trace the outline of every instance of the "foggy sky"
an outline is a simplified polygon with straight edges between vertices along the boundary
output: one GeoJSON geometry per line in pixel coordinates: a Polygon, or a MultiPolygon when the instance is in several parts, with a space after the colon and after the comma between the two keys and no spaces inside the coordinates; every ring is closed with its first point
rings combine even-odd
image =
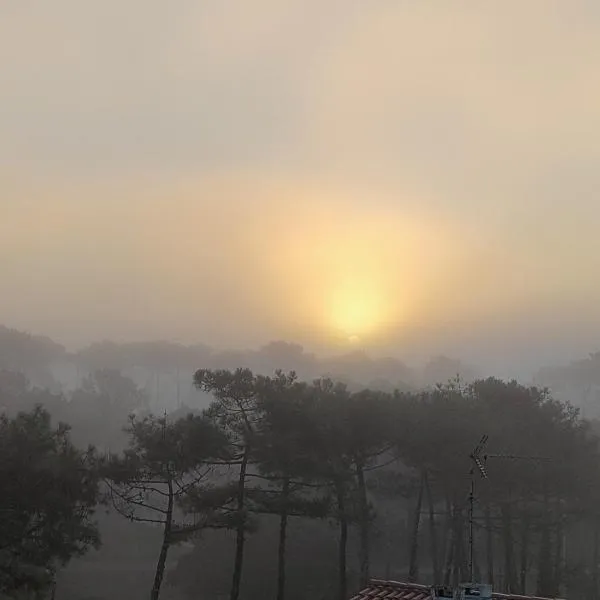
{"type": "Polygon", "coordinates": [[[0,321],[76,344],[107,336],[118,340],[163,338],[235,346],[254,345],[281,338],[297,340],[311,348],[338,348],[356,333],[363,346],[398,355],[445,352],[491,362],[543,361],[597,350],[600,337],[600,10],[597,1],[534,0],[487,3],[452,1],[265,0],[82,2],[78,0],[8,0],[0,4],[0,275],[0,321]]]}

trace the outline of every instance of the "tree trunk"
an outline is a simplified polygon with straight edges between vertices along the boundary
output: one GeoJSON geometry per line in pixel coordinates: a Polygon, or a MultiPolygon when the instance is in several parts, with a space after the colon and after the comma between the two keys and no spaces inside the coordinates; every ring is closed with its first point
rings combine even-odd
{"type": "Polygon", "coordinates": [[[389,538],[386,541],[386,548],[385,571],[385,580],[391,580],[391,544],[389,538]]]}
{"type": "Polygon", "coordinates": [[[526,595],[527,584],[529,548],[530,538],[530,526],[529,517],[525,507],[521,519],[521,538],[520,583],[520,592],[522,595],[526,595]]]}
{"type": "Polygon", "coordinates": [[[287,535],[288,513],[288,503],[290,487],[290,482],[289,478],[285,478],[283,483],[282,494],[282,505],[280,517],[278,556],[278,569],[277,592],[277,600],[284,600],[285,596],[286,564],[286,549],[287,535]]]}
{"type": "Polygon", "coordinates": [[[447,499],[448,523],[448,540],[446,544],[447,552],[444,573],[444,585],[448,586],[451,583],[452,567],[454,563],[455,547],[455,528],[454,524],[455,516],[454,512],[455,510],[452,504],[447,499]]]}
{"type": "Polygon", "coordinates": [[[359,497],[360,509],[359,529],[360,539],[359,553],[360,575],[360,581],[361,589],[367,587],[370,576],[370,572],[369,523],[369,510],[367,494],[363,468],[362,464],[357,463],[356,470],[359,497]]]}
{"type": "Polygon", "coordinates": [[[469,579],[468,556],[465,535],[465,522],[463,509],[459,506],[457,509],[455,506],[456,515],[455,528],[456,526],[455,537],[455,573],[453,583],[456,587],[460,581],[466,581],[469,579]]]}
{"type": "Polygon", "coordinates": [[[446,495],[446,516],[444,524],[444,532],[442,554],[444,561],[444,585],[450,585],[450,577],[452,566],[452,562],[454,559],[454,529],[453,525],[454,521],[454,516],[450,500],[446,495]]]}
{"type": "Polygon", "coordinates": [[[338,551],[338,600],[347,600],[347,574],[346,557],[348,534],[348,526],[345,503],[345,488],[340,484],[336,488],[338,508],[338,516],[340,529],[340,533],[338,551]]]}
{"type": "Polygon", "coordinates": [[[163,539],[158,561],[156,566],[154,582],[151,592],[151,600],[158,600],[163,579],[167,556],[171,540],[172,521],[173,515],[174,494],[172,481],[168,479],[168,503],[163,532],[163,539]]]}
{"type": "Polygon", "coordinates": [[[544,596],[548,597],[552,595],[553,582],[552,581],[552,566],[550,544],[550,530],[548,520],[548,499],[545,495],[544,502],[544,520],[542,524],[542,529],[540,537],[540,546],[538,558],[538,584],[537,595],[544,596]]]}
{"type": "Polygon", "coordinates": [[[512,528],[512,517],[510,501],[501,503],[502,530],[503,534],[504,558],[505,588],[506,593],[515,593],[517,586],[516,570],[515,568],[513,548],[514,548],[514,542],[512,528]]]}
{"type": "Polygon", "coordinates": [[[553,592],[555,595],[559,595],[563,577],[563,554],[564,530],[559,507],[559,512],[557,512],[555,548],[553,572],[553,579],[554,583],[553,588],[553,592]]]}
{"type": "Polygon", "coordinates": [[[487,583],[493,586],[494,582],[494,535],[491,511],[489,500],[485,504],[484,513],[486,532],[486,550],[487,572],[487,583]]]}
{"type": "Polygon", "coordinates": [[[538,572],[538,587],[537,594],[540,596],[544,596],[548,597],[552,595],[553,584],[552,579],[551,550],[550,552],[550,537],[547,525],[543,525],[544,528],[540,537],[539,563],[538,572]]]}
{"type": "Polygon", "coordinates": [[[436,524],[435,517],[434,504],[428,475],[426,470],[424,472],[424,477],[425,491],[427,499],[429,514],[430,542],[432,563],[434,582],[436,585],[441,583],[441,577],[439,561],[439,555],[436,524]]]}
{"type": "Polygon", "coordinates": [[[593,586],[592,596],[593,600],[599,600],[600,596],[599,591],[599,571],[598,567],[600,559],[600,522],[597,516],[594,518],[593,541],[593,549],[592,558],[593,562],[592,569],[592,588],[593,586]]]}
{"type": "Polygon", "coordinates": [[[230,596],[230,600],[238,600],[240,591],[243,564],[245,540],[246,519],[245,516],[245,481],[250,449],[246,448],[243,454],[238,483],[237,504],[238,519],[239,519],[236,531],[236,547],[234,567],[230,596]]]}
{"type": "Polygon", "coordinates": [[[413,518],[413,526],[410,539],[409,556],[409,567],[408,582],[415,582],[418,580],[419,572],[418,549],[418,540],[421,514],[424,488],[424,478],[422,475],[413,518]]]}

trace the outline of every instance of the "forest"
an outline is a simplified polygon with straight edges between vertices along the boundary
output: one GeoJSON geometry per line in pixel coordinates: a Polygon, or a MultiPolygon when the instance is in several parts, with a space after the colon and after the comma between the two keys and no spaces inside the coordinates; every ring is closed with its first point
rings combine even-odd
{"type": "MultiPolygon", "coordinates": [[[[347,600],[372,577],[418,582],[456,584],[470,578],[472,533],[472,567],[477,580],[492,583],[496,591],[597,600],[600,596],[600,454],[597,421],[583,418],[576,407],[545,388],[492,378],[447,377],[436,385],[377,384],[374,376],[365,384],[330,375],[299,376],[286,355],[268,369],[215,365],[206,352],[192,369],[187,385],[197,392],[196,403],[172,398],[159,406],[136,380],[122,357],[77,363],[79,378],[65,384],[56,373],[64,372],[65,351],[49,341],[8,330],[0,349],[0,592],[7,598],[64,598],[71,600],[111,598],[273,600],[347,600]],[[477,466],[470,456],[484,435],[488,439],[477,466]]],[[[392,379],[401,383],[406,371],[392,379]]]]}

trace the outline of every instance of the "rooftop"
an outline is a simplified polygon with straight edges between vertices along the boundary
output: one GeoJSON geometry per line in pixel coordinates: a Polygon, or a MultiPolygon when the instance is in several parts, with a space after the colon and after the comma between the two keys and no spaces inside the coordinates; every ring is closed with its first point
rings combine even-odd
{"type": "MultiPolygon", "coordinates": [[[[428,600],[431,598],[430,591],[430,586],[412,583],[405,583],[393,581],[388,581],[372,579],[369,586],[350,600],[428,600]]],[[[499,600],[559,600],[555,599],[543,598],[536,596],[527,596],[511,594],[505,594],[493,592],[493,598],[499,600]]]]}

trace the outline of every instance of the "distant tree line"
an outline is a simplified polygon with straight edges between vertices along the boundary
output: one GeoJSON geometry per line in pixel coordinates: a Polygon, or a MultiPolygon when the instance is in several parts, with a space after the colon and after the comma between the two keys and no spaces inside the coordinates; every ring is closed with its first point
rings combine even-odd
{"type": "Polygon", "coordinates": [[[294,370],[303,381],[326,376],[346,383],[353,389],[364,386],[390,392],[396,389],[409,390],[449,379],[459,373],[463,379],[471,381],[476,377],[474,370],[458,360],[442,356],[433,357],[420,369],[412,369],[400,360],[392,357],[373,358],[360,349],[351,349],[337,356],[319,357],[307,351],[299,344],[283,341],[273,341],[255,350],[217,350],[205,344],[188,345],[160,340],[144,342],[118,343],[110,341],[94,342],[75,351],[69,351],[63,346],[46,337],[36,336],[0,325],[0,369],[23,372],[34,384],[57,391],[64,385],[70,388],[79,386],[82,378],[100,370],[117,370],[133,379],[155,400],[188,402],[190,395],[189,385],[194,372],[200,366],[212,369],[250,368],[254,373],[271,374],[277,367],[287,371],[294,370]]]}

